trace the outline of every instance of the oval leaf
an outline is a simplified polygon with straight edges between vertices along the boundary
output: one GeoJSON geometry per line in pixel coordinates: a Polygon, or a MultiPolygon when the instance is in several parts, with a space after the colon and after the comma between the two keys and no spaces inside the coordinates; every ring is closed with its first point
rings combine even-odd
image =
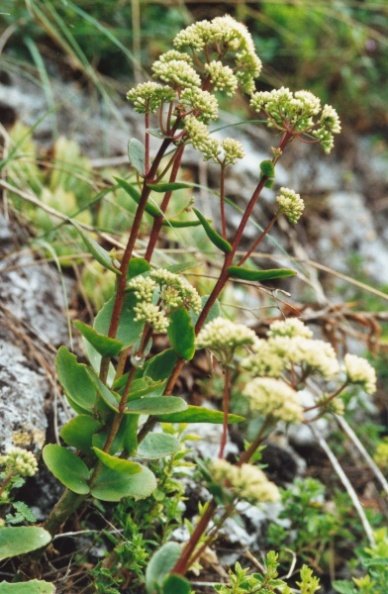
{"type": "Polygon", "coordinates": [[[159,587],[174,567],[180,556],[181,552],[181,547],[178,543],[172,542],[168,542],[161,547],[152,557],[147,567],[145,577],[147,593],[150,594],[155,594],[155,591],[159,590],[159,587]]]}
{"type": "Polygon", "coordinates": [[[0,594],[55,594],[55,589],[54,585],[49,583],[45,581],[37,580],[29,580],[31,581],[23,582],[9,583],[4,581],[0,583],[0,594]]]}
{"type": "Polygon", "coordinates": [[[120,399],[120,395],[110,390],[100,379],[92,369],[88,369],[88,374],[96,389],[103,400],[112,411],[118,412],[118,407],[120,399]]]}
{"type": "Polygon", "coordinates": [[[43,459],[46,465],[51,472],[62,484],[75,493],[82,495],[89,493],[89,487],[87,483],[90,476],[90,470],[82,460],[74,454],[65,448],[55,444],[48,444],[43,449],[43,459]]]}
{"type": "Polygon", "coordinates": [[[186,360],[191,360],[195,353],[195,332],[190,315],[184,308],[179,308],[172,311],[170,315],[170,323],[168,329],[168,335],[171,345],[178,356],[186,360]]]}
{"type": "Polygon", "coordinates": [[[111,455],[96,447],[94,447],[93,450],[101,462],[108,468],[118,473],[126,475],[130,475],[138,473],[142,470],[142,466],[138,463],[111,455]]]}
{"type": "Polygon", "coordinates": [[[156,432],[154,433],[149,433],[140,444],[137,451],[137,455],[142,458],[149,459],[156,459],[172,455],[179,449],[179,442],[174,436],[164,433],[156,432]]]}
{"type": "Polygon", "coordinates": [[[86,453],[88,453],[92,445],[92,439],[94,434],[100,430],[102,426],[100,422],[88,415],[82,415],[82,414],[75,417],[69,421],[61,428],[60,435],[66,444],[76,448],[86,453]]]}
{"type": "Polygon", "coordinates": [[[191,591],[191,586],[190,582],[183,577],[178,575],[169,575],[163,583],[163,594],[190,594],[192,590],[191,591]]]}
{"type": "Polygon", "coordinates": [[[66,347],[62,346],[58,351],[56,358],[56,368],[60,382],[65,392],[70,398],[69,400],[70,404],[74,403],[86,411],[94,409],[96,401],[96,389],[88,374],[88,369],[86,365],[78,363],[76,356],[69,351],[66,347]]]}
{"type": "Polygon", "coordinates": [[[128,269],[127,278],[130,279],[138,275],[150,271],[151,267],[148,261],[142,258],[133,257],[130,261],[128,269]]]}
{"type": "Polygon", "coordinates": [[[200,211],[195,208],[192,209],[198,218],[206,234],[212,243],[222,251],[225,253],[229,253],[232,251],[232,247],[230,243],[225,239],[212,227],[204,216],[200,211]]]}
{"type": "Polygon", "coordinates": [[[168,379],[178,359],[176,354],[172,349],[168,349],[160,353],[149,359],[145,366],[144,373],[149,377],[156,381],[157,380],[164,380],[168,379]]]}
{"type": "Polygon", "coordinates": [[[38,527],[2,527],[0,530],[0,561],[9,558],[28,553],[45,546],[51,541],[51,535],[45,529],[38,527]]]}
{"type": "Polygon", "coordinates": [[[128,143],[128,156],[130,163],[137,172],[143,177],[145,172],[145,149],[143,144],[137,138],[131,138],[128,143]]]}
{"type": "Polygon", "coordinates": [[[118,501],[124,497],[131,497],[135,499],[143,499],[150,496],[157,486],[156,479],[153,473],[147,467],[141,466],[141,470],[134,474],[125,474],[103,467],[101,471],[98,475],[91,489],[92,495],[96,498],[105,501],[118,501]]]}
{"type": "Polygon", "coordinates": [[[128,414],[163,415],[186,410],[188,405],[182,398],[173,396],[159,396],[157,397],[148,397],[128,402],[125,413],[128,414]]]}
{"type": "Polygon", "coordinates": [[[123,348],[123,343],[116,339],[111,338],[99,333],[92,327],[80,321],[75,321],[74,325],[80,332],[96,350],[100,354],[103,356],[114,357],[118,355],[123,348]]]}
{"type": "MultiPolygon", "coordinates": [[[[118,329],[116,335],[116,339],[123,343],[124,347],[131,346],[139,337],[143,329],[144,323],[134,320],[135,314],[133,309],[136,304],[136,299],[133,293],[127,293],[124,300],[122,311],[120,317],[118,329]]],[[[94,327],[97,332],[104,335],[108,335],[109,328],[114,304],[114,296],[108,301],[106,302],[95,318],[94,327]]]]}
{"type": "Polygon", "coordinates": [[[88,250],[101,265],[105,268],[119,275],[121,274],[120,270],[115,266],[108,252],[86,233],[74,222],[70,221],[72,225],[76,228],[78,232],[81,236],[88,250]]]}
{"type": "Polygon", "coordinates": [[[234,266],[228,268],[229,277],[243,280],[254,281],[266,281],[295,276],[297,272],[291,269],[270,269],[264,270],[249,268],[234,266]]]}
{"type": "MultiPolygon", "coordinates": [[[[162,415],[161,421],[175,423],[205,423],[222,424],[224,419],[223,412],[220,411],[197,406],[189,405],[185,411],[162,415]]],[[[228,424],[241,422],[245,420],[245,418],[241,416],[233,414],[228,414],[228,424]]]]}

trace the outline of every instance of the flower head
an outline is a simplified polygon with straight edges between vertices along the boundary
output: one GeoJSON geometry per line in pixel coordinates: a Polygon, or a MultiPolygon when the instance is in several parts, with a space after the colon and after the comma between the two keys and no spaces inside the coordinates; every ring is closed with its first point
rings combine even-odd
{"type": "Polygon", "coordinates": [[[194,114],[200,121],[205,123],[218,118],[218,103],[215,97],[210,93],[194,87],[186,88],[181,94],[180,101],[182,104],[190,107],[194,113],[194,114]]]}
{"type": "Polygon", "coordinates": [[[375,370],[366,359],[350,354],[346,354],[344,360],[345,370],[349,382],[360,385],[368,394],[373,394],[376,390],[376,383],[377,379],[375,370]]]}
{"type": "Polygon", "coordinates": [[[38,470],[38,465],[35,456],[30,452],[21,448],[15,447],[11,449],[4,455],[0,457],[0,464],[5,466],[5,475],[16,475],[22,477],[30,477],[35,475],[38,470]]]}
{"type": "Polygon", "coordinates": [[[152,326],[157,333],[164,333],[167,331],[169,324],[169,320],[161,309],[156,305],[152,303],[148,302],[140,302],[135,305],[134,309],[135,317],[135,321],[141,321],[146,323],[152,326]]]}
{"type": "Polygon", "coordinates": [[[218,161],[226,165],[231,165],[236,164],[237,160],[241,159],[245,156],[245,152],[241,143],[233,138],[226,138],[221,142],[220,151],[218,157],[218,161]]]}
{"type": "Polygon", "coordinates": [[[182,306],[189,310],[191,309],[198,314],[202,307],[202,302],[200,296],[195,288],[183,277],[165,269],[159,269],[151,272],[150,275],[151,279],[161,287],[161,292],[160,296],[163,303],[168,309],[174,309],[182,306]]]}
{"type": "Polygon", "coordinates": [[[150,82],[141,83],[130,90],[127,94],[127,98],[133,105],[136,112],[145,113],[155,112],[163,103],[172,101],[175,97],[175,92],[169,87],[155,82],[149,81],[150,82]]]}
{"type": "Polygon", "coordinates": [[[338,373],[339,369],[338,361],[333,347],[327,342],[320,340],[310,339],[298,336],[293,338],[289,338],[280,336],[275,336],[269,339],[271,345],[280,357],[284,357],[288,364],[292,364],[301,367],[306,374],[319,374],[326,379],[331,379],[338,373]]]}
{"type": "Polygon", "coordinates": [[[233,495],[254,503],[263,502],[273,502],[279,500],[279,492],[275,484],[269,481],[263,472],[258,468],[251,464],[244,464],[237,466],[231,464],[225,460],[221,459],[217,459],[210,462],[210,468],[212,479],[233,495]]]}
{"type": "Polygon", "coordinates": [[[243,393],[248,399],[251,411],[258,412],[263,416],[270,415],[280,420],[287,422],[300,422],[302,419],[302,409],[297,392],[281,380],[262,377],[264,378],[256,378],[249,382],[245,387],[243,393]]]}
{"type": "Polygon", "coordinates": [[[297,223],[303,213],[304,209],[304,202],[301,198],[299,194],[290,189],[285,187],[281,187],[279,195],[276,197],[276,201],[279,207],[280,212],[284,214],[291,223],[297,223]]]}
{"type": "Polygon", "coordinates": [[[290,338],[299,337],[308,338],[312,338],[313,334],[309,328],[299,319],[294,317],[295,318],[289,318],[285,320],[277,320],[273,322],[270,326],[268,333],[268,337],[281,336],[290,338]]]}
{"type": "Polygon", "coordinates": [[[185,118],[185,128],[189,141],[195,149],[201,152],[206,160],[211,160],[218,161],[218,156],[220,149],[220,145],[218,141],[210,136],[208,128],[197,118],[191,115],[190,115],[185,118]]]}
{"type": "Polygon", "coordinates": [[[197,338],[197,348],[207,348],[212,351],[224,362],[230,359],[237,350],[243,347],[249,347],[255,344],[257,338],[254,331],[242,324],[238,324],[221,317],[217,317],[206,325],[200,332],[197,338]]]}
{"type": "Polygon", "coordinates": [[[169,61],[163,61],[159,59],[153,65],[152,69],[155,77],[168,84],[175,89],[182,89],[201,86],[201,81],[200,77],[193,67],[185,60],[179,59],[180,60],[173,59],[169,61]]]}
{"type": "Polygon", "coordinates": [[[238,80],[231,67],[224,65],[220,60],[214,60],[209,63],[205,64],[205,70],[208,75],[213,87],[215,91],[224,91],[228,96],[233,96],[237,89],[238,84],[238,80]]]}
{"type": "Polygon", "coordinates": [[[321,107],[320,100],[309,91],[299,91],[292,93],[288,88],[282,87],[276,90],[254,93],[251,100],[251,106],[259,113],[264,113],[267,118],[268,125],[287,132],[294,136],[305,134],[313,135],[321,144],[325,152],[330,152],[334,142],[333,135],[338,134],[341,129],[339,117],[335,109],[328,105],[321,107]]]}

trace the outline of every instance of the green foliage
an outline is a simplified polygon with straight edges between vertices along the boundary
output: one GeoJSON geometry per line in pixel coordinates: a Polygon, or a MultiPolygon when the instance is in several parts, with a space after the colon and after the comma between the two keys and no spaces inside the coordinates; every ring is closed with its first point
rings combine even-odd
{"type": "Polygon", "coordinates": [[[333,502],[325,502],[325,488],[318,480],[310,479],[297,479],[289,489],[283,490],[282,497],[283,509],[279,516],[280,523],[274,522],[269,525],[267,533],[267,541],[269,545],[280,551],[280,559],[285,568],[289,560],[286,549],[292,549],[298,557],[307,562],[314,558],[314,567],[321,567],[322,572],[331,561],[332,548],[334,541],[338,550],[352,542],[357,542],[361,537],[353,523],[349,507],[349,500],[345,494],[337,494],[333,502]],[[282,525],[282,520],[287,522],[287,526],[282,525]]]}
{"type": "MultiPolygon", "coordinates": [[[[264,571],[262,574],[258,573],[250,573],[248,569],[244,569],[238,562],[229,574],[229,583],[226,585],[221,585],[215,586],[215,591],[219,594],[258,594],[290,594],[293,592],[285,580],[279,578],[278,570],[279,566],[277,554],[273,551],[269,551],[266,556],[264,571]]],[[[298,584],[301,594],[313,594],[320,589],[319,581],[307,566],[303,566],[300,572],[300,581],[298,584]]]]}
{"type": "Polygon", "coordinates": [[[335,581],[333,585],[335,591],[341,594],[384,594],[388,581],[388,536],[385,528],[375,532],[376,543],[374,546],[366,547],[359,552],[359,567],[363,575],[355,577],[351,580],[347,580],[335,581]]]}
{"type": "Polygon", "coordinates": [[[0,594],[55,594],[55,589],[54,585],[42,580],[28,580],[30,581],[19,583],[14,583],[0,582],[0,594]]]}
{"type": "Polygon", "coordinates": [[[82,460],[73,453],[65,448],[55,444],[49,444],[44,447],[43,452],[43,458],[46,465],[52,473],[62,484],[75,493],[82,495],[86,495],[90,491],[88,483],[90,476],[90,470],[82,460]]]}
{"type": "Polygon", "coordinates": [[[38,527],[0,527],[0,560],[2,560],[18,556],[46,546],[51,540],[51,536],[45,529],[38,527]]]}
{"type": "Polygon", "coordinates": [[[244,267],[237,266],[233,266],[228,268],[228,272],[231,278],[260,282],[265,281],[291,277],[296,275],[296,271],[289,269],[274,269],[262,270],[244,267]]]}
{"type": "Polygon", "coordinates": [[[170,324],[168,328],[168,334],[171,345],[178,356],[186,360],[191,360],[195,353],[195,334],[194,329],[189,312],[183,308],[179,308],[171,312],[170,319],[170,324]]]}
{"type": "Polygon", "coordinates": [[[221,236],[212,226],[198,209],[194,208],[192,209],[198,218],[207,236],[214,245],[224,253],[229,253],[232,251],[232,247],[230,243],[221,236]]]}

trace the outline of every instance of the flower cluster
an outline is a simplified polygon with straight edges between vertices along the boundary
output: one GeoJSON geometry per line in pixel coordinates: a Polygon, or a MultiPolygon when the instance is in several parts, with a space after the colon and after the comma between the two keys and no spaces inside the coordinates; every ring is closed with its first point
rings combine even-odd
{"type": "MultiPolygon", "coordinates": [[[[244,25],[236,21],[229,14],[222,17],[217,17],[210,21],[203,20],[191,25],[180,32],[174,39],[174,46],[180,50],[188,48],[200,53],[207,49],[208,55],[213,52],[227,54],[233,59],[235,68],[234,75],[244,91],[251,94],[255,87],[255,79],[259,76],[262,66],[261,62],[256,54],[252,38],[247,29],[244,25]]],[[[234,84],[230,77],[228,83],[228,70],[221,73],[218,69],[218,85],[222,84],[222,79],[226,80],[225,89],[229,93],[234,84]]],[[[216,69],[213,65],[212,70],[217,80],[216,69]]]]}
{"type": "Polygon", "coordinates": [[[257,339],[255,332],[242,324],[238,324],[221,317],[217,317],[206,325],[200,332],[197,338],[197,348],[207,348],[213,352],[220,360],[223,364],[228,363],[239,348],[246,347],[251,347],[256,343],[257,339]]]}
{"type": "Polygon", "coordinates": [[[166,314],[172,310],[181,307],[199,313],[202,306],[201,298],[196,290],[185,278],[164,269],[153,270],[148,276],[139,275],[130,280],[128,287],[135,295],[137,302],[134,308],[135,318],[136,321],[143,321],[153,326],[155,331],[161,333],[166,332],[169,325],[169,321],[166,314]],[[160,299],[159,305],[155,302],[160,299]]]}
{"type": "Polygon", "coordinates": [[[191,87],[184,90],[180,97],[181,104],[189,107],[197,118],[202,122],[206,123],[212,120],[216,120],[218,117],[218,103],[215,97],[207,91],[202,90],[198,88],[191,87]]]}
{"type": "Polygon", "coordinates": [[[193,87],[201,87],[201,78],[192,66],[185,60],[173,60],[167,61],[160,59],[153,63],[152,69],[155,77],[170,85],[172,88],[180,90],[193,87]]]}
{"type": "Polygon", "coordinates": [[[229,96],[233,96],[237,90],[238,84],[238,79],[234,74],[232,68],[226,65],[223,65],[221,61],[217,60],[214,60],[209,63],[205,64],[205,70],[210,80],[215,91],[223,91],[229,96]]]}
{"type": "Polygon", "coordinates": [[[187,135],[189,141],[195,149],[201,152],[206,160],[212,160],[225,166],[232,165],[239,159],[243,158],[245,154],[241,143],[233,138],[226,138],[221,141],[212,138],[208,129],[205,124],[198,118],[190,115],[185,118],[185,128],[187,135]]]}
{"type": "Polygon", "coordinates": [[[4,472],[6,476],[14,475],[22,477],[30,477],[35,475],[38,470],[38,465],[35,456],[30,452],[21,448],[15,447],[11,449],[7,454],[0,456],[0,465],[5,466],[4,472]]]}
{"type": "Polygon", "coordinates": [[[333,136],[341,131],[340,121],[337,113],[334,108],[329,105],[321,106],[320,100],[309,91],[299,91],[292,93],[288,88],[282,87],[277,90],[254,93],[251,100],[251,106],[259,113],[264,113],[270,126],[287,132],[294,136],[305,134],[315,137],[321,144],[325,152],[330,153],[334,143],[333,136]]]}
{"type": "Polygon", "coordinates": [[[304,202],[301,198],[299,194],[290,189],[285,187],[281,187],[279,194],[276,198],[276,201],[279,207],[279,211],[286,216],[289,221],[294,224],[298,222],[303,213],[304,209],[304,202]]]}
{"type": "Polygon", "coordinates": [[[249,406],[251,411],[259,413],[264,416],[270,415],[275,418],[287,422],[297,423],[301,421],[303,416],[303,410],[297,392],[287,385],[284,381],[267,377],[257,378],[250,381],[245,387],[243,393],[249,400],[249,406]]]}
{"type": "Polygon", "coordinates": [[[132,103],[136,112],[143,113],[154,112],[165,102],[169,102],[173,100],[175,96],[174,91],[168,86],[159,84],[159,83],[148,81],[150,82],[141,83],[130,90],[127,94],[127,99],[132,102],[132,103]]]}
{"type": "Polygon", "coordinates": [[[210,467],[211,475],[213,481],[221,486],[232,494],[232,496],[247,500],[253,503],[266,502],[276,502],[279,498],[279,492],[275,484],[267,479],[264,473],[258,468],[251,464],[243,464],[240,466],[233,465],[222,459],[211,460],[210,467]]]}
{"type": "Polygon", "coordinates": [[[345,371],[349,382],[355,384],[359,385],[369,394],[373,394],[376,390],[376,373],[373,367],[369,364],[367,360],[355,355],[346,354],[344,360],[345,371]]]}
{"type": "Polygon", "coordinates": [[[269,337],[273,337],[278,336],[292,338],[296,337],[307,338],[313,338],[313,332],[299,319],[294,317],[283,320],[277,320],[272,323],[269,329],[268,334],[269,337]]]}

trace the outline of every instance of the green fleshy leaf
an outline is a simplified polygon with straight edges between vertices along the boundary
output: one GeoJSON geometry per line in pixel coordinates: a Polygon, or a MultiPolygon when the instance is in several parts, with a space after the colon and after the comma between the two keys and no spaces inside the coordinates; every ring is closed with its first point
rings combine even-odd
{"type": "Polygon", "coordinates": [[[114,357],[118,355],[123,348],[123,343],[116,339],[111,338],[99,333],[92,327],[80,321],[75,321],[74,325],[95,349],[102,356],[114,357]]]}
{"type": "Polygon", "coordinates": [[[55,444],[48,444],[43,449],[43,459],[46,465],[51,472],[62,484],[75,493],[82,495],[89,493],[89,486],[87,482],[90,477],[90,470],[82,460],[73,453],[65,448],[55,444]]]}
{"type": "Polygon", "coordinates": [[[168,183],[148,184],[146,185],[154,191],[160,193],[172,192],[178,190],[184,189],[188,189],[188,188],[192,189],[192,185],[182,182],[166,182],[168,183]]]}
{"type": "Polygon", "coordinates": [[[162,224],[165,226],[169,227],[178,228],[195,227],[201,225],[201,222],[198,220],[185,220],[165,219],[162,224]]]}
{"type": "Polygon", "coordinates": [[[21,582],[9,583],[4,581],[0,583],[0,594],[55,594],[55,586],[45,581],[39,580],[30,580],[26,582],[21,582]]]}
{"type": "Polygon", "coordinates": [[[174,396],[160,396],[156,397],[147,397],[128,402],[126,408],[125,413],[128,414],[134,413],[134,414],[157,415],[166,415],[177,412],[183,411],[187,409],[187,403],[182,398],[174,396]]]}
{"type": "Polygon", "coordinates": [[[70,405],[73,401],[81,410],[92,411],[96,403],[96,389],[88,374],[88,369],[86,365],[78,363],[76,356],[69,351],[66,347],[62,346],[57,352],[56,361],[56,368],[60,382],[66,394],[69,398],[70,405]]]}
{"type": "Polygon", "coordinates": [[[108,252],[86,233],[73,221],[68,221],[76,228],[78,232],[81,236],[85,244],[87,249],[102,266],[118,275],[121,274],[120,270],[115,266],[108,252]]]}
{"type": "MultiPolygon", "coordinates": [[[[115,179],[118,185],[127,192],[127,193],[138,205],[140,201],[140,195],[136,187],[125,180],[121,178],[115,177],[115,179]]],[[[145,211],[153,217],[158,217],[162,215],[162,211],[158,207],[151,203],[147,202],[145,207],[145,211]]]]}
{"type": "Polygon", "coordinates": [[[130,163],[135,170],[143,177],[145,173],[145,148],[142,142],[135,138],[131,138],[128,143],[128,156],[130,163]]]}
{"type": "Polygon", "coordinates": [[[133,257],[130,261],[129,265],[128,270],[127,278],[129,279],[133,278],[138,275],[150,271],[151,267],[148,261],[143,258],[139,258],[133,257]]]}
{"type": "Polygon", "coordinates": [[[148,459],[157,459],[172,455],[179,449],[179,441],[172,435],[166,433],[156,432],[154,433],[149,433],[140,444],[137,451],[137,457],[148,459]]]}
{"type": "Polygon", "coordinates": [[[92,495],[96,498],[105,501],[118,501],[124,497],[131,497],[135,499],[143,499],[150,496],[157,486],[155,475],[147,468],[141,465],[141,470],[134,474],[126,474],[112,470],[104,466],[98,475],[91,489],[92,495]]]}
{"type": "Polygon", "coordinates": [[[135,380],[132,382],[131,387],[128,398],[129,401],[138,399],[146,395],[151,396],[159,396],[163,391],[163,389],[166,381],[162,380],[154,381],[146,376],[135,380]]]}
{"type": "Polygon", "coordinates": [[[51,535],[45,529],[38,527],[0,527],[0,561],[10,558],[25,554],[45,546],[51,541],[51,535]]]}
{"type": "MultiPolygon", "coordinates": [[[[189,405],[187,409],[181,412],[177,412],[163,415],[161,422],[182,423],[202,423],[223,424],[224,414],[220,411],[197,406],[189,405]]],[[[230,414],[228,416],[228,424],[241,422],[246,419],[240,415],[230,414]]]]}
{"type": "Polygon", "coordinates": [[[88,369],[88,374],[96,389],[103,400],[108,407],[113,411],[118,412],[118,407],[120,400],[120,395],[109,389],[100,379],[92,369],[88,369]]]}
{"type": "MultiPolygon", "coordinates": [[[[139,337],[143,329],[144,323],[134,320],[135,315],[133,309],[136,304],[136,297],[131,293],[127,293],[125,296],[117,333],[116,334],[116,339],[121,342],[122,342],[125,347],[131,346],[139,337]]],[[[104,335],[108,335],[109,328],[114,304],[114,296],[108,301],[106,302],[95,318],[94,327],[97,332],[104,335]]]]}
{"type": "Polygon", "coordinates": [[[128,460],[109,454],[105,452],[101,449],[94,447],[93,450],[96,455],[103,464],[109,469],[127,476],[128,475],[136,474],[142,470],[142,467],[139,463],[128,460]]]}
{"type": "Polygon", "coordinates": [[[148,594],[155,594],[160,588],[164,580],[174,567],[180,556],[181,552],[181,547],[178,543],[172,542],[168,542],[161,547],[151,558],[146,570],[145,580],[146,582],[146,589],[148,594]]]}
{"type": "Polygon", "coordinates": [[[198,209],[194,208],[192,209],[198,218],[206,234],[212,243],[218,248],[225,253],[229,253],[232,251],[232,247],[230,243],[219,234],[210,224],[201,212],[198,209]]]}
{"type": "Polygon", "coordinates": [[[156,381],[159,380],[167,380],[171,373],[178,359],[176,353],[171,349],[167,349],[148,360],[145,366],[144,370],[144,374],[156,381]]]}
{"type": "Polygon", "coordinates": [[[163,583],[163,591],[162,589],[163,594],[191,594],[191,585],[189,581],[185,578],[181,576],[177,575],[169,575],[163,583]]]}
{"type": "Polygon", "coordinates": [[[273,164],[271,160],[265,160],[260,163],[260,170],[263,176],[270,178],[274,178],[275,174],[275,169],[273,164]]]}
{"type": "Polygon", "coordinates": [[[60,435],[66,444],[80,450],[85,453],[89,452],[92,445],[92,436],[99,431],[102,426],[100,422],[88,415],[82,415],[82,414],[75,417],[69,421],[61,428],[60,435]]]}
{"type": "Polygon", "coordinates": [[[281,269],[283,268],[262,270],[258,269],[241,267],[237,266],[232,266],[228,268],[229,277],[233,278],[251,281],[266,281],[290,277],[294,276],[297,274],[295,270],[289,269],[281,269]]]}
{"type": "Polygon", "coordinates": [[[179,308],[172,311],[170,315],[170,323],[168,329],[168,335],[171,345],[178,356],[186,360],[191,360],[195,353],[195,334],[194,327],[191,320],[190,314],[183,308],[179,308]]]}

